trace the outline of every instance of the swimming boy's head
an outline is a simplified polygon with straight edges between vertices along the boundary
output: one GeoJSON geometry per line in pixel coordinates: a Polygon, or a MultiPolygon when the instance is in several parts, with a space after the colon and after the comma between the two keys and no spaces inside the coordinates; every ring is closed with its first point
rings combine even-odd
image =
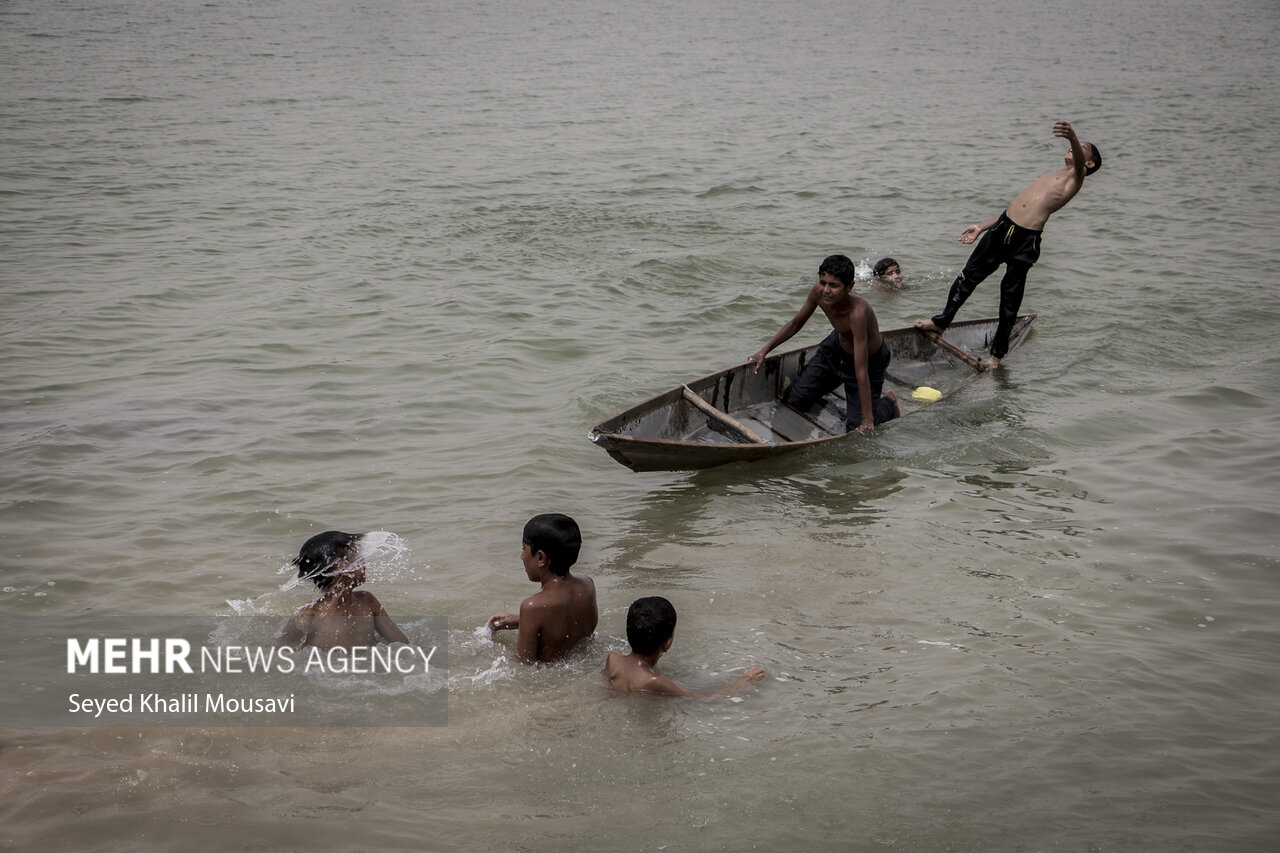
{"type": "Polygon", "coordinates": [[[628,611],[626,623],[627,638],[633,652],[642,655],[647,655],[659,650],[673,635],[677,617],[673,605],[665,598],[658,596],[639,598],[632,603],[628,611]]]}
{"type": "Polygon", "coordinates": [[[358,542],[363,534],[351,534],[338,531],[327,531],[309,538],[302,546],[297,557],[291,562],[297,567],[299,579],[311,579],[322,591],[331,586],[339,573],[337,569],[341,563],[351,560],[356,554],[358,542]]]}
{"type": "Polygon", "coordinates": [[[566,575],[579,556],[581,544],[581,533],[576,521],[567,515],[556,513],[549,513],[536,516],[527,522],[523,530],[522,543],[529,548],[530,554],[535,555],[540,551],[546,554],[548,561],[548,568],[558,576],[566,575]]]}
{"type": "Polygon", "coordinates": [[[885,257],[878,261],[873,268],[873,274],[877,278],[899,283],[903,280],[899,263],[893,257],[885,257]]]}
{"type": "Polygon", "coordinates": [[[824,259],[819,268],[819,276],[830,274],[840,281],[844,287],[851,287],[855,278],[856,268],[853,262],[847,257],[843,255],[831,255],[824,259]]]}

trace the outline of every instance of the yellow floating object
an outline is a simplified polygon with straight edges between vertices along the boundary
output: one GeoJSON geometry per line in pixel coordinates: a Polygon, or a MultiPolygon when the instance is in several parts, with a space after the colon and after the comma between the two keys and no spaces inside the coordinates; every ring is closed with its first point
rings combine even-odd
{"type": "Polygon", "coordinates": [[[942,394],[939,390],[926,386],[922,386],[915,389],[912,393],[913,399],[921,400],[927,402],[933,402],[941,398],[942,394]]]}

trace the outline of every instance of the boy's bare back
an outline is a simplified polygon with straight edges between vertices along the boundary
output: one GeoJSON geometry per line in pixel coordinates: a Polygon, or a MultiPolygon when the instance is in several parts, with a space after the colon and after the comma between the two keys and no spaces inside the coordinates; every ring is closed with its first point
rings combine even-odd
{"type": "Polygon", "coordinates": [[[615,651],[608,654],[603,672],[612,687],[620,693],[629,693],[640,692],[679,695],[681,690],[671,679],[654,671],[642,657],[636,654],[624,654],[615,651]]]}
{"type": "Polygon", "coordinates": [[[598,613],[594,583],[590,577],[567,575],[546,580],[542,589],[521,603],[516,648],[517,655],[527,661],[547,662],[562,658],[570,653],[578,644],[592,635],[597,627],[598,613]]]}
{"type": "Polygon", "coordinates": [[[708,701],[723,699],[735,693],[748,683],[759,680],[764,676],[764,668],[757,666],[751,667],[723,689],[713,694],[700,694],[681,687],[668,677],[654,671],[650,662],[642,655],[633,652],[627,655],[614,651],[607,656],[605,667],[603,672],[611,687],[620,693],[648,693],[677,696],[708,701]]]}
{"type": "Polygon", "coordinates": [[[335,596],[324,596],[301,609],[285,626],[279,639],[280,644],[297,646],[304,645],[322,648],[371,646],[376,644],[380,635],[389,642],[408,642],[407,638],[392,621],[376,597],[369,592],[358,590],[350,592],[349,598],[335,596]]]}
{"type": "Polygon", "coordinates": [[[529,663],[554,661],[567,655],[576,646],[594,633],[598,620],[595,587],[591,577],[571,575],[570,568],[577,560],[581,544],[581,533],[576,521],[563,513],[544,513],[531,518],[523,530],[520,557],[527,579],[542,586],[538,592],[522,601],[518,614],[496,613],[485,624],[492,631],[518,629],[515,653],[521,660],[529,663]]]}

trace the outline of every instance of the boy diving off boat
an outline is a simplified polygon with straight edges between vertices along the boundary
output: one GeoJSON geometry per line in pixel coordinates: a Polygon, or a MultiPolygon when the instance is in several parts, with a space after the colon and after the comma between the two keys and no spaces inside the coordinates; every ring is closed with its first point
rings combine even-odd
{"type": "Polygon", "coordinates": [[[877,425],[900,416],[896,395],[891,391],[882,393],[883,381],[892,355],[879,330],[876,315],[868,302],[852,290],[856,267],[846,255],[831,255],[819,266],[819,276],[796,315],[781,327],[765,346],[751,356],[748,361],[757,373],[769,352],[799,332],[818,307],[822,309],[833,329],[795,380],[784,392],[783,401],[803,412],[843,382],[846,390],[846,425],[848,430],[872,431],[877,425]]]}
{"type": "Polygon", "coordinates": [[[986,221],[966,227],[958,241],[969,244],[983,234],[958,277],[954,280],[943,312],[927,320],[916,320],[915,326],[923,330],[941,333],[950,325],[959,309],[977,286],[1003,263],[1007,268],[1000,287],[999,323],[992,342],[990,358],[981,363],[984,369],[993,369],[1008,352],[1009,338],[1022,301],[1027,273],[1039,258],[1041,233],[1051,215],[1067,204],[1081,190],[1085,177],[1099,169],[1103,160],[1096,146],[1088,142],[1081,143],[1068,121],[1056,121],[1053,126],[1053,135],[1069,141],[1064,168],[1041,176],[1015,197],[1003,213],[986,221]]]}

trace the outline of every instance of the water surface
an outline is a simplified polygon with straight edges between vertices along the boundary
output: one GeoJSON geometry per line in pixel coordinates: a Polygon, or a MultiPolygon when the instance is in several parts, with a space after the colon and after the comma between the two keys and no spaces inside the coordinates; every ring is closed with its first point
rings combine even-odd
{"type": "MultiPolygon", "coordinates": [[[[1277,13],[1272,3],[1233,0],[1208,16],[1198,4],[1012,3],[609,3],[53,2],[0,5],[1,397],[0,614],[9,679],[39,636],[189,629],[244,643],[265,641],[308,596],[277,572],[307,536],[326,529],[395,531],[411,552],[368,584],[407,632],[433,614],[450,620],[449,727],[396,729],[7,729],[0,733],[4,844],[15,849],[562,849],[1258,850],[1279,831],[1276,704],[1277,328],[1277,13]],[[901,260],[906,287],[864,292],[888,329],[935,312],[968,252],[955,238],[1061,160],[1058,117],[1100,146],[1106,165],[1049,225],[1023,308],[1041,315],[1030,341],[996,374],[882,432],[774,462],[689,474],[631,474],[586,441],[589,425],[663,388],[746,358],[794,312],[825,254],[901,260]],[[518,564],[520,526],[543,510],[574,514],[587,537],[579,569],[597,580],[602,615],[597,639],[564,667],[522,669],[474,628],[532,591],[518,564]],[[695,689],[711,689],[752,663],[769,673],[738,702],[713,706],[611,697],[596,675],[608,650],[623,647],[626,605],[647,593],[670,597],[681,623],[663,671],[695,689]]],[[[972,297],[966,316],[995,313],[994,280],[972,297]]]]}

